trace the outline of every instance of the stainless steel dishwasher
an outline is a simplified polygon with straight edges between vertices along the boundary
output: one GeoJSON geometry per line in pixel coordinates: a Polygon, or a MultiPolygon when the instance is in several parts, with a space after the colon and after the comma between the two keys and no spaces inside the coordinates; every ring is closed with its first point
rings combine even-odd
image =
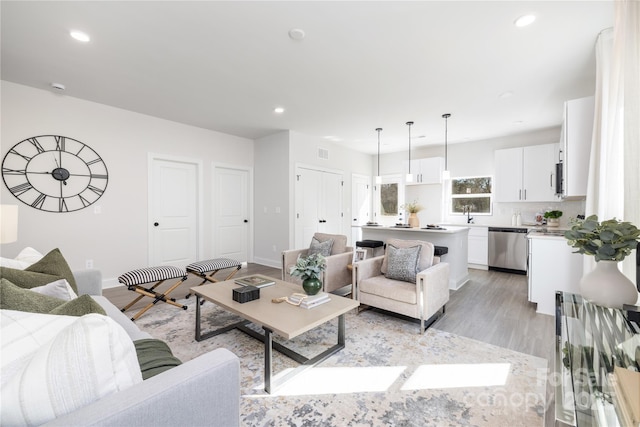
{"type": "Polygon", "coordinates": [[[489,227],[488,238],[488,261],[490,270],[494,270],[522,274],[527,274],[527,229],[523,228],[507,228],[489,227]]]}

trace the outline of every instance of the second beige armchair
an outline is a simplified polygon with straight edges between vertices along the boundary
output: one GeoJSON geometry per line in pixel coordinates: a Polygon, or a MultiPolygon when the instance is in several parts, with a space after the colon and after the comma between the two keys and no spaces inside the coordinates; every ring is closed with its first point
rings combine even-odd
{"type": "Polygon", "coordinates": [[[440,316],[444,314],[446,304],[449,300],[449,279],[450,271],[448,263],[440,262],[439,257],[434,257],[434,245],[429,242],[408,240],[388,239],[385,255],[364,260],[354,264],[354,292],[358,300],[362,305],[374,307],[420,320],[420,333],[424,332],[426,328],[440,316]],[[419,253],[418,266],[419,272],[415,274],[416,262],[414,258],[412,277],[396,277],[399,273],[395,272],[392,264],[397,260],[390,258],[390,250],[395,248],[406,249],[411,249],[420,247],[419,253]]]}
{"type": "MultiPolygon", "coordinates": [[[[332,292],[351,284],[352,278],[352,272],[348,269],[348,265],[352,263],[353,253],[353,248],[347,245],[347,237],[343,235],[339,235],[320,233],[315,233],[314,238],[322,244],[332,239],[331,255],[326,257],[327,267],[321,278],[323,285],[323,291],[328,292],[332,292]]],[[[295,264],[299,256],[306,257],[309,251],[309,248],[301,249],[282,251],[282,280],[293,283],[301,284],[301,280],[297,277],[291,276],[289,272],[291,267],[295,264]]]]}

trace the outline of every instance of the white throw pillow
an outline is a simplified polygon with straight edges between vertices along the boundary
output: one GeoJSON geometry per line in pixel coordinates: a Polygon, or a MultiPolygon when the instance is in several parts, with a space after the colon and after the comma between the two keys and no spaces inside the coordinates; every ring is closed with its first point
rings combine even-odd
{"type": "Polygon", "coordinates": [[[2,383],[6,381],[5,372],[5,367],[16,360],[23,359],[30,356],[41,347],[50,341],[65,328],[77,321],[78,317],[74,316],[43,314],[10,310],[0,310],[0,341],[1,345],[0,358],[0,368],[2,372],[2,383]]]}
{"type": "Polygon", "coordinates": [[[31,264],[13,259],[8,258],[0,257],[0,266],[14,269],[23,270],[30,266],[31,264]]]}
{"type": "Polygon", "coordinates": [[[0,257],[0,266],[10,268],[16,269],[23,270],[42,259],[43,255],[34,249],[30,247],[26,247],[13,259],[0,257]]]}
{"type": "Polygon", "coordinates": [[[76,410],[108,395],[125,389],[143,380],[133,343],[123,328],[107,316],[95,314],[89,314],[79,318],[59,332],[55,337],[35,351],[19,360],[15,360],[2,369],[2,384],[0,404],[0,425],[39,425],[76,410]]]}
{"type": "Polygon", "coordinates": [[[73,290],[65,278],[60,280],[44,285],[38,287],[30,288],[31,291],[68,301],[72,300],[77,298],[77,294],[73,290]]]}
{"type": "Polygon", "coordinates": [[[30,247],[26,247],[14,258],[19,261],[28,263],[30,265],[34,264],[42,259],[45,256],[36,250],[30,247]]]}

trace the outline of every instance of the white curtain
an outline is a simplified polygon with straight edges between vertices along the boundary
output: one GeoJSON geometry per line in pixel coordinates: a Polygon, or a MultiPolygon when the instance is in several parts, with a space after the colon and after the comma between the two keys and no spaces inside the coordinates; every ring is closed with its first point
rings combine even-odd
{"type": "MultiPolygon", "coordinates": [[[[615,217],[640,226],[640,107],[640,2],[636,0],[620,0],[615,2],[615,20],[613,29],[608,29],[601,32],[596,43],[596,55],[597,65],[594,128],[593,134],[586,205],[586,215],[597,214],[601,221],[615,217]]],[[[627,258],[623,264],[623,272],[635,282],[635,256],[627,258]]],[[[590,271],[595,264],[592,257],[585,257],[585,271],[590,271]]]]}

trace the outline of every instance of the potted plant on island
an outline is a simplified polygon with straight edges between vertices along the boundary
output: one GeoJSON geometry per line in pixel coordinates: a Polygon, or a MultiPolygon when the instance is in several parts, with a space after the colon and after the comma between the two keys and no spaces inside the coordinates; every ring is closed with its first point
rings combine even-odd
{"type": "Polygon", "coordinates": [[[559,219],[563,214],[563,212],[559,210],[552,210],[545,212],[543,216],[547,221],[547,226],[552,227],[558,227],[559,225],[559,219]]]}
{"type": "Polygon", "coordinates": [[[416,214],[424,208],[418,204],[417,200],[410,203],[405,203],[399,207],[409,213],[408,224],[413,228],[418,228],[420,227],[419,223],[419,219],[416,214]]]}
{"type": "Polygon", "coordinates": [[[316,295],[322,288],[322,284],[320,277],[326,268],[326,261],[325,257],[318,253],[303,257],[298,257],[296,264],[290,268],[290,272],[291,276],[296,276],[301,278],[302,282],[302,287],[307,295],[316,295]]]}
{"type": "Polygon", "coordinates": [[[577,249],[576,253],[594,256],[597,265],[594,270],[582,277],[580,284],[581,294],[588,300],[597,304],[615,308],[622,308],[622,304],[635,304],[638,297],[636,286],[618,269],[618,264],[637,247],[640,236],[640,230],[631,223],[619,221],[614,218],[599,223],[597,215],[592,215],[583,220],[573,220],[571,229],[563,233],[569,245],[577,249]]]}

